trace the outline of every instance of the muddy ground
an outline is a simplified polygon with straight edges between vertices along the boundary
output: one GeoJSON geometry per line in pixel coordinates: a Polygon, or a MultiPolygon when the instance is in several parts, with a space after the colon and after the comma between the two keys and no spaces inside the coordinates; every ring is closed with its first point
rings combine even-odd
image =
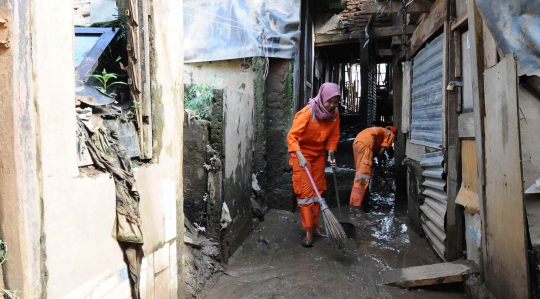
{"type": "MultiPolygon", "coordinates": [[[[345,255],[338,253],[327,244],[325,239],[316,239],[313,248],[305,248],[300,245],[302,230],[298,214],[286,211],[272,210],[265,216],[265,220],[250,235],[229,261],[226,271],[222,272],[216,282],[202,293],[202,298],[442,298],[465,298],[460,284],[412,289],[401,289],[383,285],[379,279],[379,274],[383,271],[400,268],[437,263],[441,261],[424,238],[420,237],[407,227],[406,203],[394,203],[392,159],[382,163],[385,166],[375,173],[371,188],[372,192],[369,200],[358,215],[351,217],[348,212],[350,206],[341,206],[341,218],[337,208],[330,209],[340,221],[353,223],[357,229],[357,240],[349,239],[345,255]]],[[[344,150],[338,158],[338,165],[346,171],[351,169],[351,153],[345,149],[350,148],[351,141],[344,138],[340,145],[344,150]]]]}

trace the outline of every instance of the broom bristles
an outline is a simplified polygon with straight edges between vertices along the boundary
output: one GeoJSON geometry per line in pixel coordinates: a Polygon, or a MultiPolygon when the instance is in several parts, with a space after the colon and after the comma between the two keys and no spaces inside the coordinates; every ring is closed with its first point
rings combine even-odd
{"type": "Polygon", "coordinates": [[[347,236],[340,223],[330,210],[322,198],[321,206],[322,214],[324,219],[325,227],[328,237],[330,245],[338,250],[343,251],[345,247],[346,241],[347,236]]]}

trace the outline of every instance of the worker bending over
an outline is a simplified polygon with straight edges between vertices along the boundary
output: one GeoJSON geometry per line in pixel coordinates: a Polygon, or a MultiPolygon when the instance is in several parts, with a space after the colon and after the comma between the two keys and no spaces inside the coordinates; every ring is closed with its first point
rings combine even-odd
{"type": "Polygon", "coordinates": [[[295,115],[292,127],[287,135],[288,151],[291,155],[289,162],[293,169],[292,181],[294,191],[300,211],[302,225],[305,235],[301,244],[305,247],[311,247],[313,243],[313,237],[324,237],[318,224],[319,216],[319,206],[318,199],[306,173],[303,168],[308,166],[320,194],[326,189],[325,168],[326,164],[325,155],[328,150],[328,160],[333,167],[336,161],[330,158],[330,153],[336,151],[340,135],[339,128],[339,115],[337,107],[340,99],[340,87],[333,83],[324,83],[320,88],[318,95],[310,100],[308,104],[295,115]]]}
{"type": "Polygon", "coordinates": [[[355,139],[353,144],[353,148],[356,171],[354,182],[350,198],[350,205],[357,207],[360,207],[371,178],[374,153],[375,153],[379,156],[392,145],[397,131],[394,126],[387,126],[386,128],[380,127],[376,127],[368,128],[360,132],[355,139]]]}

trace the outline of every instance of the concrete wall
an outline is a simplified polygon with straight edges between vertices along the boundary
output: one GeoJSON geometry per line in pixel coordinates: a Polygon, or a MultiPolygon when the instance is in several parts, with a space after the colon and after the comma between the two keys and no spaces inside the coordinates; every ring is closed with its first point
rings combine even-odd
{"type": "Polygon", "coordinates": [[[217,61],[193,63],[185,64],[184,69],[185,84],[212,84],[216,89],[221,89],[226,87],[243,90],[250,94],[254,93],[253,81],[254,79],[254,70],[252,67],[252,59],[248,58],[244,59],[217,61]]]}
{"type": "MultiPolygon", "coordinates": [[[[5,127],[10,123],[0,122],[5,132],[12,132],[15,142],[5,148],[14,148],[13,155],[5,155],[1,165],[12,160],[21,165],[12,171],[17,178],[19,194],[9,202],[2,192],[0,205],[13,216],[0,218],[3,236],[15,233],[17,238],[5,238],[10,244],[10,260],[4,269],[6,288],[22,290],[21,298],[36,298],[41,295],[51,298],[129,298],[130,292],[126,265],[117,242],[111,235],[115,216],[115,186],[107,173],[91,178],[80,174],[77,165],[75,112],[73,108],[74,85],[73,44],[66,41],[73,40],[73,0],[50,1],[14,1],[0,7],[13,7],[10,23],[18,29],[10,31],[14,56],[12,68],[3,71],[13,72],[13,84],[2,82],[0,89],[14,106],[8,108],[13,118],[12,127],[5,127]],[[20,223],[21,231],[12,223],[20,223]]],[[[156,115],[155,122],[167,123],[156,135],[156,140],[163,144],[162,150],[156,153],[156,162],[140,168],[136,172],[137,186],[141,196],[141,208],[142,228],[145,239],[143,269],[141,276],[141,294],[143,298],[167,298],[178,293],[178,283],[183,281],[181,267],[177,267],[182,244],[176,242],[177,237],[183,235],[182,198],[182,95],[183,91],[182,54],[182,3],[167,0],[152,2],[155,57],[156,62],[152,78],[154,87],[160,91],[158,105],[164,113],[156,115]]],[[[2,137],[2,144],[10,133],[2,137]]]]}
{"type": "Polygon", "coordinates": [[[254,130],[254,101],[253,94],[242,90],[226,88],[223,94],[224,116],[224,173],[223,177],[224,187],[224,194],[223,198],[229,209],[232,221],[224,231],[222,239],[222,257],[226,262],[252,230],[251,220],[252,210],[250,199],[252,192],[251,186],[252,178],[252,161],[254,130]]]}
{"type": "Polygon", "coordinates": [[[294,210],[297,206],[292,187],[292,168],[289,164],[289,157],[286,137],[291,126],[295,113],[294,109],[293,82],[294,61],[290,60],[276,59],[271,59],[268,77],[266,81],[266,100],[267,106],[266,115],[266,123],[267,127],[266,136],[267,148],[267,162],[268,160],[265,189],[268,201],[267,203],[269,208],[290,210],[294,210]]]}

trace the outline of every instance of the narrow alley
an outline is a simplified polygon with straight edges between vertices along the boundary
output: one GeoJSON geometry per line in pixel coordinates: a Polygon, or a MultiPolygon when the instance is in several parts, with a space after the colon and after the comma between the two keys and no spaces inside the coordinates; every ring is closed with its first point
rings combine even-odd
{"type": "MultiPolygon", "coordinates": [[[[357,229],[357,237],[348,239],[346,250],[343,255],[329,246],[325,239],[315,239],[314,247],[306,249],[298,245],[302,235],[298,212],[271,210],[265,215],[265,219],[248,237],[230,259],[227,267],[203,293],[203,298],[465,298],[463,288],[460,283],[420,288],[402,289],[384,285],[380,280],[379,275],[382,271],[438,263],[439,259],[426,240],[408,228],[406,205],[395,202],[394,196],[390,188],[394,188],[393,175],[393,159],[389,159],[384,166],[384,171],[374,178],[371,197],[361,214],[351,217],[348,203],[342,203],[341,212],[335,206],[332,211],[340,221],[354,224],[357,229]],[[381,181],[387,179],[392,186],[388,186],[381,181]]],[[[354,168],[351,156],[352,142],[342,133],[343,149],[337,157],[340,172],[345,172],[354,178],[354,168]]],[[[335,202],[335,198],[327,198],[328,202],[335,202]]]]}
{"type": "Polygon", "coordinates": [[[540,299],[540,145],[537,138],[540,123],[540,0],[0,0],[0,299],[90,299],[397,298],[540,299]]]}

